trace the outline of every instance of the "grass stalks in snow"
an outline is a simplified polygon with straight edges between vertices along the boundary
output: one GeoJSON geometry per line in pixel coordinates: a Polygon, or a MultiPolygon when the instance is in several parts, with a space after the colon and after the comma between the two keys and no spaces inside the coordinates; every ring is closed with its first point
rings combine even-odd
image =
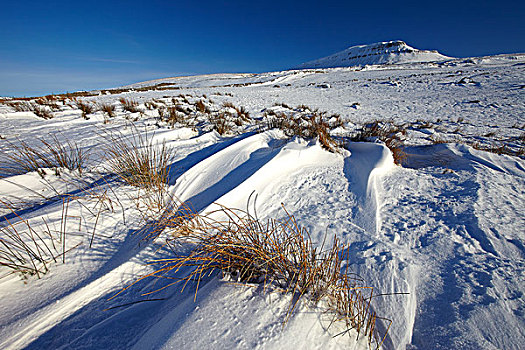
{"type": "Polygon", "coordinates": [[[68,215],[69,201],[69,197],[63,200],[60,224],[60,228],[52,230],[44,218],[43,223],[37,226],[32,224],[18,216],[14,211],[17,221],[6,220],[7,225],[0,228],[0,271],[4,270],[11,271],[7,274],[16,273],[20,273],[23,275],[35,275],[39,278],[49,271],[49,264],[53,262],[65,262],[66,246],[66,231],[68,215]]]}
{"type": "Polygon", "coordinates": [[[146,222],[161,216],[171,199],[168,189],[169,166],[173,157],[172,151],[164,142],[158,143],[146,135],[141,135],[137,130],[128,138],[121,134],[107,136],[108,144],[106,148],[107,170],[117,175],[124,184],[136,187],[138,191],[133,191],[132,195],[138,211],[146,222]]]}
{"type": "Polygon", "coordinates": [[[199,100],[195,102],[195,106],[198,112],[206,114],[209,114],[210,112],[210,111],[207,106],[206,106],[202,100],[199,100]]]}
{"type": "Polygon", "coordinates": [[[403,137],[406,132],[403,126],[397,125],[391,122],[381,121],[375,121],[370,123],[364,124],[360,131],[352,137],[352,141],[361,142],[369,142],[377,139],[381,141],[389,148],[392,153],[395,164],[400,165],[406,160],[407,156],[404,150],[404,146],[403,137]]]}
{"type": "Polygon", "coordinates": [[[100,106],[100,110],[104,112],[108,115],[109,118],[111,118],[115,117],[115,112],[116,108],[115,105],[109,104],[101,104],[100,106]]]}
{"type": "MultiPolygon", "coordinates": [[[[186,124],[186,120],[187,116],[185,113],[180,111],[180,108],[176,107],[168,107],[167,111],[168,111],[167,121],[173,126],[175,123],[186,124]]],[[[166,115],[166,113],[163,114],[166,115]]]]}
{"type": "Polygon", "coordinates": [[[341,145],[330,135],[331,128],[326,119],[326,113],[316,110],[312,111],[307,106],[299,106],[296,112],[291,113],[275,112],[272,110],[266,112],[263,118],[263,130],[275,128],[281,129],[288,137],[296,136],[307,139],[317,138],[322,146],[329,151],[336,152],[341,145]]]}
{"type": "Polygon", "coordinates": [[[168,176],[168,167],[173,156],[171,149],[166,146],[165,142],[159,143],[155,142],[152,138],[147,135],[141,135],[138,131],[134,131],[129,138],[121,134],[113,134],[107,136],[106,157],[108,161],[108,168],[107,170],[119,176],[122,181],[129,185],[147,189],[156,189],[160,186],[166,184],[168,176]]]}
{"type": "Polygon", "coordinates": [[[370,344],[379,348],[386,334],[380,335],[376,327],[377,316],[371,308],[373,289],[363,284],[362,280],[342,267],[344,261],[348,260],[348,249],[335,237],[331,248],[317,247],[313,244],[308,231],[300,227],[294,216],[289,214],[282,220],[270,220],[263,222],[245,211],[222,207],[218,210],[206,215],[196,214],[187,207],[178,207],[177,213],[163,222],[162,228],[167,228],[174,238],[172,244],[187,242],[194,245],[190,253],[152,262],[160,267],[154,272],[144,277],[172,278],[172,274],[184,268],[190,268],[191,273],[171,284],[183,283],[183,290],[190,281],[195,283],[195,299],[197,294],[201,280],[217,271],[221,272],[238,283],[254,283],[263,284],[265,289],[279,290],[292,296],[288,309],[285,324],[302,298],[315,304],[322,303],[336,321],[342,321],[347,329],[344,333],[355,330],[358,336],[367,336],[370,344]]]}
{"type": "Polygon", "coordinates": [[[228,112],[224,111],[216,115],[210,115],[209,117],[209,121],[215,131],[221,135],[225,135],[231,132],[233,128],[234,124],[231,120],[232,115],[228,112]]]}
{"type": "Polygon", "coordinates": [[[38,146],[32,146],[23,141],[16,143],[9,142],[10,152],[3,155],[1,171],[12,175],[21,174],[33,171],[41,172],[43,168],[65,168],[71,170],[77,170],[82,174],[89,156],[89,152],[80,147],[76,142],[68,140],[60,141],[55,134],[48,139],[38,139],[38,146]]]}
{"type": "Polygon", "coordinates": [[[46,119],[52,119],[53,117],[52,111],[49,108],[49,107],[41,105],[34,105],[32,111],[34,114],[41,118],[46,119]]]}
{"type": "Polygon", "coordinates": [[[128,100],[124,98],[120,98],[119,102],[120,101],[124,110],[131,112],[131,113],[140,112],[140,111],[138,108],[138,102],[130,100],[128,100]]]}
{"type": "Polygon", "coordinates": [[[81,101],[82,100],[75,100],[75,102],[77,106],[82,112],[82,117],[85,119],[90,119],[86,116],[89,114],[91,114],[95,112],[96,110],[96,106],[90,103],[81,101]]]}
{"type": "Polygon", "coordinates": [[[32,106],[29,102],[21,101],[10,101],[5,104],[11,107],[17,112],[24,112],[31,111],[33,110],[32,106]]]}

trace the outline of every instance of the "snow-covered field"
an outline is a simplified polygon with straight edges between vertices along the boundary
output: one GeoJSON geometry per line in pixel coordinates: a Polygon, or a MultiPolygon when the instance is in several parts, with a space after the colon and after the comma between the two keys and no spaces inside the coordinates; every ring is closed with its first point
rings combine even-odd
{"type": "MultiPolygon", "coordinates": [[[[200,212],[210,211],[215,204],[254,211],[260,220],[286,217],[282,204],[308,232],[317,247],[337,236],[349,249],[348,269],[373,288],[372,309],[392,322],[382,347],[388,349],[521,349],[525,343],[525,114],[525,55],[517,54],[433,62],[288,71],[257,74],[227,74],[163,79],[105,91],[52,101],[52,119],[44,119],[8,98],[0,106],[0,146],[3,164],[0,185],[2,241],[8,231],[29,243],[47,242],[31,249],[46,259],[46,268],[40,266],[38,275],[5,266],[9,251],[7,242],[0,247],[0,349],[53,349],[72,348],[109,349],[353,349],[368,348],[366,338],[356,339],[355,331],[346,332],[343,325],[332,323],[322,306],[301,300],[285,324],[292,295],[266,289],[257,284],[239,285],[217,274],[202,279],[194,302],[195,284],[164,287],[175,280],[148,278],[132,283],[157,268],[148,262],[173,256],[168,229],[153,240],[144,240],[144,229],[156,213],[145,213],[142,190],[123,183],[110,170],[108,152],[117,140],[140,137],[155,146],[163,143],[170,149],[168,193],[200,212]],[[30,147],[43,147],[40,139],[49,140],[54,136],[59,143],[68,140],[90,154],[82,171],[61,169],[20,170],[14,160],[23,142],[30,147]],[[344,145],[330,153],[317,140],[288,136],[281,130],[264,127],[280,116],[311,115],[316,108],[323,113],[334,137],[344,145]],[[396,166],[391,151],[381,142],[352,142],[364,124],[377,121],[379,127],[393,127],[405,154],[396,166]],[[80,103],[115,106],[112,117],[100,110],[81,116],[80,103]],[[136,102],[136,112],[123,109],[123,99],[136,102]]],[[[183,269],[172,277],[183,278],[188,271],[183,269]]],[[[379,329],[390,322],[378,319],[379,329]]]]}

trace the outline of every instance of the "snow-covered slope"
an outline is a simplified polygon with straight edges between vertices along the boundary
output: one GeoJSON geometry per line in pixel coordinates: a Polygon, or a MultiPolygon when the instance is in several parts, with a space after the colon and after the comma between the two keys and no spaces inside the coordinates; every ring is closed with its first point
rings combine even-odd
{"type": "Polygon", "coordinates": [[[27,111],[16,111],[10,99],[0,104],[0,155],[13,154],[13,145],[35,144],[38,137],[77,140],[81,148],[89,150],[91,162],[81,177],[74,171],[36,171],[0,177],[0,200],[16,212],[0,204],[0,228],[16,224],[20,234],[27,232],[27,222],[43,239],[52,234],[61,239],[50,250],[65,248],[66,253],[49,263],[49,272],[39,277],[14,273],[0,265],[0,349],[367,349],[366,338],[359,338],[339,325],[331,325],[332,317],[306,302],[300,303],[284,327],[292,295],[253,285],[241,286],[217,274],[202,277],[195,301],[196,283],[170,285],[189,272],[183,268],[169,279],[144,279],[122,292],[123,288],[155,269],[148,262],[169,259],[179,247],[168,248],[166,240],[174,238],[163,232],[155,241],[141,241],[142,212],[136,201],[143,193],[99,173],[103,161],[104,135],[117,132],[126,137],[139,132],[146,140],[163,141],[174,151],[169,167],[168,190],[200,212],[216,209],[214,203],[245,209],[248,202],[261,220],[285,217],[281,202],[308,231],[315,247],[329,244],[336,235],[348,248],[347,270],[360,276],[379,295],[370,303],[379,316],[393,321],[382,348],[386,349],[521,349],[525,341],[525,101],[525,54],[369,67],[361,70],[345,68],[285,71],[256,74],[226,74],[156,80],[77,98],[83,102],[116,107],[112,118],[100,110],[84,117],[73,100],[40,102],[57,104],[50,120],[42,119],[27,111]],[[300,112],[299,104],[326,112],[327,119],[341,117],[332,134],[349,137],[365,123],[376,120],[399,125],[406,155],[403,166],[394,166],[392,152],[381,142],[346,142],[338,153],[327,152],[317,141],[285,136],[279,129],[254,133],[267,115],[300,112]],[[237,114],[232,104],[248,111],[252,122],[233,126],[237,136],[220,135],[194,106],[198,100],[221,116],[237,114]],[[187,112],[191,125],[165,121],[169,109],[187,112]],[[137,102],[137,112],[124,110],[121,98],[137,102]]]}
{"type": "Polygon", "coordinates": [[[297,69],[316,68],[350,67],[367,65],[390,64],[394,64],[416,62],[443,61],[451,58],[441,54],[436,51],[420,50],[411,47],[402,41],[389,41],[372,44],[353,46],[337,53],[323,58],[304,63],[298,66],[297,69]]]}

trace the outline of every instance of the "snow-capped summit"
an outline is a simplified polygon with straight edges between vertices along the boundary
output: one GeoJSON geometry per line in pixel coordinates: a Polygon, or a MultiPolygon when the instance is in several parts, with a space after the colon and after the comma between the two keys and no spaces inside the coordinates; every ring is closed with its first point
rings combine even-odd
{"type": "Polygon", "coordinates": [[[366,45],[353,46],[330,56],[304,63],[298,66],[297,69],[316,68],[351,67],[358,66],[384,64],[394,64],[416,62],[443,61],[452,58],[443,55],[434,50],[422,50],[416,49],[408,45],[404,41],[394,41],[382,42],[366,45]]]}

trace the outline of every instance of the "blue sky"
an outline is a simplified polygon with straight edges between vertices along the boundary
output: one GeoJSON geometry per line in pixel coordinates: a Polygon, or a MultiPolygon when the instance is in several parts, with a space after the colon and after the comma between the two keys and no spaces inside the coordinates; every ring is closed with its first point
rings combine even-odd
{"type": "Polygon", "coordinates": [[[449,56],[463,57],[502,53],[525,52],[525,2],[504,0],[498,1],[391,1],[376,0],[372,2],[332,1],[207,1],[130,1],[2,1],[0,19],[0,95],[28,96],[71,91],[114,87],[145,80],[180,75],[226,72],[260,72],[286,69],[303,62],[329,55],[353,45],[400,39],[419,49],[436,49],[449,56]]]}

